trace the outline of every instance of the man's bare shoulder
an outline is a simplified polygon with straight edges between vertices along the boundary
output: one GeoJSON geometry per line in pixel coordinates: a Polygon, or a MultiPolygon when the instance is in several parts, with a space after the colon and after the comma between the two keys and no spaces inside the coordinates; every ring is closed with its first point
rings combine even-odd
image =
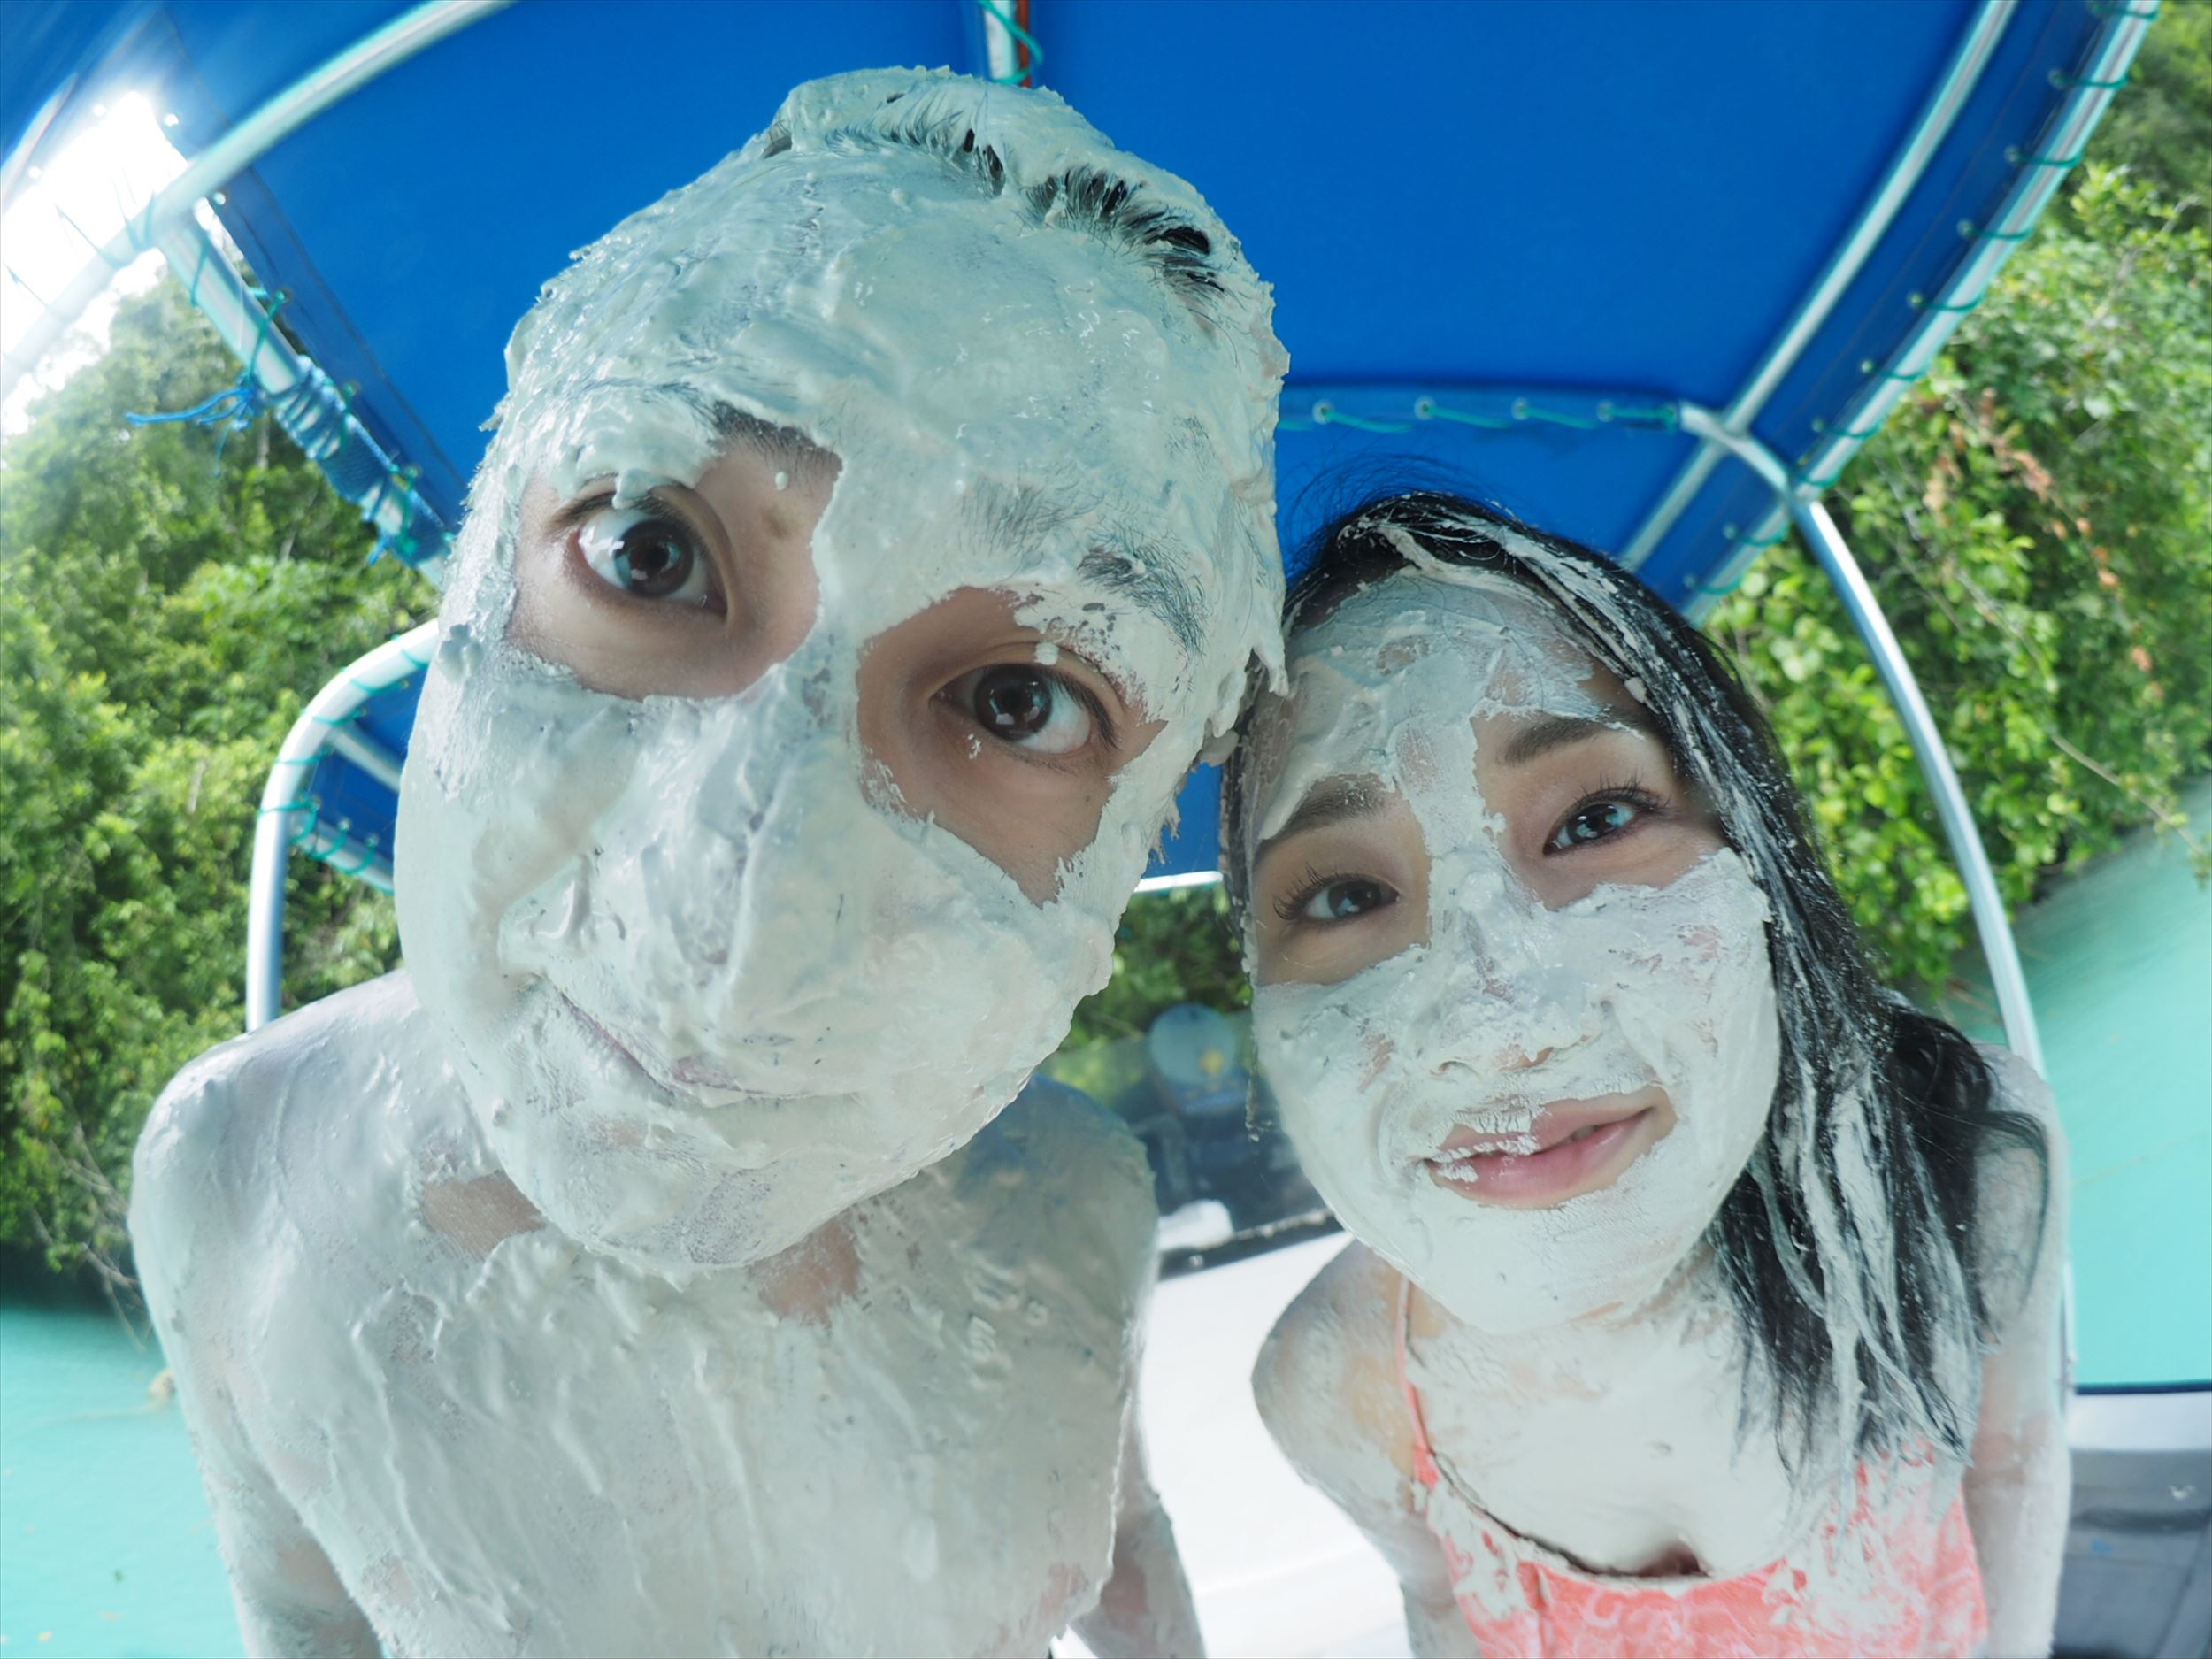
{"type": "Polygon", "coordinates": [[[1263,1347],[1252,1376],[1259,1414],[1289,1461],[1303,1477],[1360,1518],[1398,1509],[1411,1471],[1411,1435],[1395,1366],[1395,1317],[1400,1276],[1356,1241],[1332,1260],[1285,1310],[1263,1347]]]}
{"type": "Polygon", "coordinates": [[[252,1033],[211,1048],[184,1067],[157,1099],[134,1152],[131,1229],[140,1256],[205,1248],[253,1230],[257,1216],[285,1200],[287,1183],[300,1172],[289,1147],[328,1143],[325,1138],[299,1133],[321,1118],[358,1131],[361,1107],[369,1094],[404,1097],[411,1084],[434,1083],[437,1064],[410,980],[397,972],[318,1001],[252,1033]]]}

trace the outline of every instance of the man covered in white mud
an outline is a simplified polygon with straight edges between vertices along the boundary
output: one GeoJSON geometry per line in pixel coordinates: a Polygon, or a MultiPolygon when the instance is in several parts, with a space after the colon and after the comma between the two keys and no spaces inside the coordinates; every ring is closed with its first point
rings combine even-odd
{"type": "Polygon", "coordinates": [[[517,328],[497,434],[477,477],[403,788],[396,879],[406,970],[303,1010],[190,1066],[161,1099],[140,1147],[132,1225],[150,1302],[179,1377],[250,1649],[298,1654],[1037,1653],[1070,1622],[1102,1653],[1195,1651],[1199,1635],[1169,1528],[1143,1471],[1132,1402],[1155,1217],[1136,1142],[1086,1102],[1025,1081],[1110,969],[1113,927],[1188,764],[1279,656],[1271,431],[1282,366],[1264,287],[1195,191],[1114,148],[1056,98],[926,72],[869,72],[808,84],[748,147],[586,250],[517,328]]]}

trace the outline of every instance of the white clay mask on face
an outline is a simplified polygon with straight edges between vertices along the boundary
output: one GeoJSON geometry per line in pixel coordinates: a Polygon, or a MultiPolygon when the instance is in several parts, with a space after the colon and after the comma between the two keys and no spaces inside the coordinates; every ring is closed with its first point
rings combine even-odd
{"type": "Polygon", "coordinates": [[[1594,691],[1591,658],[1548,603],[1503,577],[1454,571],[1450,579],[1405,572],[1357,593],[1293,642],[1291,710],[1263,732],[1253,832],[1264,843],[1316,787],[1351,779],[1409,806],[1429,862],[1425,936],[1333,985],[1262,979],[1254,996],[1257,1050],[1306,1172],[1347,1227],[1465,1324],[1493,1333],[1516,1333],[1645,1302],[1690,1255],[1760,1140],[1775,1087],[1779,1039],[1763,900],[1737,853],[1722,847],[1659,887],[1611,882],[1549,908],[1516,871],[1510,828],[1478,785],[1478,725],[1494,733],[1541,717],[1619,723],[1594,691]],[[1645,1110],[1645,1147],[1609,1184],[1548,1203],[1529,1170],[1601,1156],[1619,1128],[1571,1130],[1578,1118],[1618,1117],[1624,1102],[1645,1110]],[[1484,1202],[1486,1165],[1502,1200],[1484,1202]]]}
{"type": "Polygon", "coordinates": [[[864,72],[799,88],[767,134],[585,250],[516,330],[498,434],[478,477],[403,785],[397,888],[407,962],[504,1168],[551,1222],[590,1246],[665,1271],[759,1259],[960,1146],[1010,1100],[1110,969],[1113,929],[1191,758],[1233,720],[1250,664],[1279,660],[1271,434],[1284,357],[1269,329],[1267,292],[1195,191],[1116,150],[1056,98],[920,72],[864,72]],[[510,640],[521,496],[534,478],[566,503],[594,480],[613,480],[613,509],[702,478],[727,439],[731,415],[803,436],[836,461],[836,480],[810,544],[819,609],[802,643],[734,696],[626,698],[592,691],[510,640]],[[1113,778],[1092,842],[1064,862],[1042,902],[949,829],[910,810],[860,738],[859,667],[871,642],[958,591],[999,592],[1052,650],[1079,651],[1159,729],[1113,778]],[[1186,226],[1183,242],[1152,243],[1083,206],[1086,173],[1140,181],[1135,198],[1186,226]]]}

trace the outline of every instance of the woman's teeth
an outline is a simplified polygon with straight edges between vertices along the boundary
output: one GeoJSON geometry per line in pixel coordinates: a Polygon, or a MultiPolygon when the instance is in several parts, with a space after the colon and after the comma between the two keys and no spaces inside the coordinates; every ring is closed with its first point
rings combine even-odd
{"type": "Polygon", "coordinates": [[[1484,1148],[1458,1149],[1432,1156],[1428,1161],[1447,1174],[1473,1174],[1479,1164],[1504,1157],[1526,1156],[1581,1141],[1614,1125],[1609,1122],[1587,1125],[1558,1141],[1540,1144],[1533,1134],[1525,1134],[1484,1148]]]}

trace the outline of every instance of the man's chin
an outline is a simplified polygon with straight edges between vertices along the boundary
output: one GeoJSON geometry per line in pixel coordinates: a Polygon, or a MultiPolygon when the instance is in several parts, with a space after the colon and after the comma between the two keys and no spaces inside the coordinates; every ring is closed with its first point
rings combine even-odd
{"type": "MultiPolygon", "coordinates": [[[[558,1232],[589,1251],[671,1277],[758,1262],[790,1248],[855,1205],[910,1179],[936,1159],[927,1156],[857,1159],[848,1147],[820,1141],[770,1151],[743,1133],[742,1108],[685,1114],[675,1123],[664,1105],[649,1126],[604,1118],[579,1134],[577,1124],[513,1112],[487,1131],[495,1154],[521,1192],[558,1232]]],[[[803,1113],[820,1102],[786,1099],[771,1110],[803,1113]]]]}

